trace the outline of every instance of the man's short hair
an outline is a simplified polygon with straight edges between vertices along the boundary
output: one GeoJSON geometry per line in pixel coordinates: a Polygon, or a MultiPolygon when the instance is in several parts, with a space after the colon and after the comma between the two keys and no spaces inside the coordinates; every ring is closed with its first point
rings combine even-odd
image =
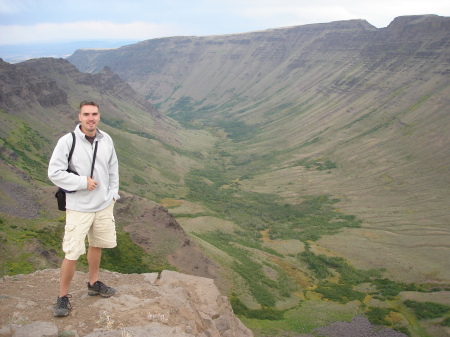
{"type": "Polygon", "coordinates": [[[99,105],[96,103],[92,101],[90,101],[84,100],[86,101],[82,101],[80,104],[79,108],[81,109],[83,106],[88,105],[97,106],[95,107],[99,108],[99,105]]]}

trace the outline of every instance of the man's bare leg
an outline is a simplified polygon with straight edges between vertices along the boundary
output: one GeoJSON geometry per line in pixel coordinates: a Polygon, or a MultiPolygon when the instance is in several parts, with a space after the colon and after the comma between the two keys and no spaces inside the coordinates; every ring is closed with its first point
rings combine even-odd
{"type": "Polygon", "coordinates": [[[89,282],[92,286],[99,278],[99,270],[101,258],[102,249],[101,248],[89,246],[88,251],[87,257],[89,268],[89,282]]]}
{"type": "Polygon", "coordinates": [[[69,260],[65,258],[64,259],[61,265],[60,274],[60,289],[59,296],[62,297],[68,294],[70,284],[72,280],[75,273],[76,267],[76,260],[69,260]]]}
{"type": "Polygon", "coordinates": [[[109,297],[115,294],[116,290],[114,288],[106,286],[103,282],[99,281],[99,270],[101,257],[102,249],[97,247],[92,247],[90,245],[88,251],[89,276],[88,295],[92,296],[99,295],[103,297],[109,297]]]}

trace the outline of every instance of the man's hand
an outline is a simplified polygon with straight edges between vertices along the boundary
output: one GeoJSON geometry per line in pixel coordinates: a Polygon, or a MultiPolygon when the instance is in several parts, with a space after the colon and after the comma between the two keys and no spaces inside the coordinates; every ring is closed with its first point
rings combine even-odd
{"type": "Polygon", "coordinates": [[[97,182],[90,177],[87,177],[87,189],[91,191],[93,191],[97,186],[97,182]]]}

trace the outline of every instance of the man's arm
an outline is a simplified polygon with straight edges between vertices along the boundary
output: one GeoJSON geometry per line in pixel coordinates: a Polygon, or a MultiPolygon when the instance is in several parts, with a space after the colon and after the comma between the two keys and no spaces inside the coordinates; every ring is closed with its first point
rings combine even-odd
{"type": "Polygon", "coordinates": [[[109,163],[109,187],[112,192],[113,192],[113,196],[116,201],[120,199],[120,195],[118,194],[119,188],[119,166],[117,156],[115,151],[114,144],[112,144],[112,152],[109,163]]]}
{"type": "Polygon", "coordinates": [[[70,150],[72,143],[72,138],[70,134],[60,138],[53,152],[49,163],[48,170],[48,176],[51,181],[57,186],[62,188],[68,191],[74,191],[88,188],[87,187],[87,180],[73,173],[67,172],[68,164],[68,158],[70,150]]]}

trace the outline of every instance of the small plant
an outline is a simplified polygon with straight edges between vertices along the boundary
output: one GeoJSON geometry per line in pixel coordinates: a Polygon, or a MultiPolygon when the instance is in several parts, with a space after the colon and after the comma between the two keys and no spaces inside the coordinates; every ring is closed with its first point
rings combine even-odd
{"type": "Polygon", "coordinates": [[[154,314],[148,313],[147,318],[152,321],[155,321],[160,322],[166,324],[170,321],[169,320],[164,314],[154,314]]]}
{"type": "Polygon", "coordinates": [[[114,319],[109,315],[107,311],[101,311],[99,315],[99,319],[96,323],[103,329],[108,330],[113,330],[114,328],[114,319]]]}

